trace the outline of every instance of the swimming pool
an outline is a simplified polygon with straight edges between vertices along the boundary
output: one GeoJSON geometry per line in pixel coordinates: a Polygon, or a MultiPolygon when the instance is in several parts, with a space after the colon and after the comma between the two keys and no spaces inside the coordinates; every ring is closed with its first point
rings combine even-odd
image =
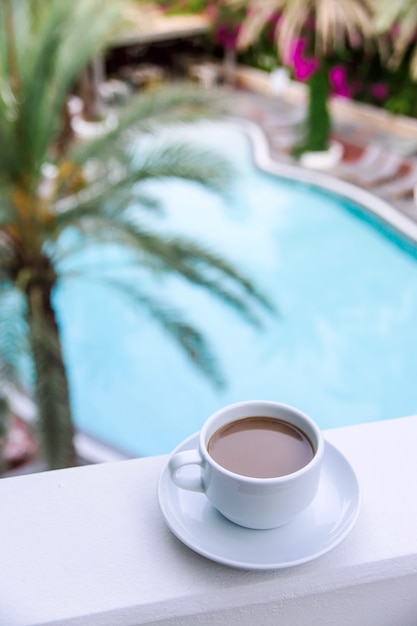
{"type": "MultiPolygon", "coordinates": [[[[228,124],[200,123],[197,138],[231,156],[240,175],[230,194],[222,198],[193,184],[176,181],[159,182],[157,191],[168,211],[163,227],[195,237],[234,262],[249,275],[272,300],[280,313],[278,317],[264,316],[262,331],[247,325],[239,316],[201,291],[174,279],[160,284],[146,276],[133,275],[126,266],[124,252],[114,247],[91,250],[77,259],[77,263],[116,266],[126,279],[146,281],[167,296],[203,331],[213,347],[228,385],[219,391],[194,368],[156,323],[132,310],[131,305],[119,299],[103,285],[75,279],[63,283],[56,295],[65,355],[69,370],[75,421],[79,428],[134,455],[167,454],[183,439],[197,430],[211,412],[230,402],[248,399],[269,399],[290,403],[309,413],[324,428],[387,419],[417,413],[414,377],[417,364],[417,250],[366,216],[360,208],[347,199],[314,186],[269,175],[253,166],[249,140],[239,129],[228,124]]],[[[194,127],[181,131],[196,135],[194,127]]]]}

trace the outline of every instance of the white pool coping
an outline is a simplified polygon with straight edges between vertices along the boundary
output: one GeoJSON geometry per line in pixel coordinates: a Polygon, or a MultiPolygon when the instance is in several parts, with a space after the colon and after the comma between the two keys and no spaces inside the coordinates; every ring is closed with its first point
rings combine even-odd
{"type": "Polygon", "coordinates": [[[244,571],[223,566],[196,554],[174,537],[163,520],[157,500],[157,480],[167,458],[163,456],[94,465],[0,480],[1,515],[0,624],[7,626],[208,626],[307,626],[415,626],[417,622],[417,454],[417,416],[323,431],[325,438],[339,449],[351,463],[361,486],[362,505],[358,520],[349,535],[330,552],[310,562],[292,568],[274,571],[244,571]]]}
{"type": "Polygon", "coordinates": [[[417,242],[417,223],[407,216],[401,213],[392,204],[369,191],[351,183],[343,180],[334,175],[319,170],[307,169],[296,164],[285,163],[274,160],[271,155],[267,139],[264,132],[260,126],[253,122],[240,119],[224,122],[242,129],[249,135],[252,144],[254,161],[257,166],[267,173],[316,186],[349,199],[371,213],[414,242],[417,242]]]}

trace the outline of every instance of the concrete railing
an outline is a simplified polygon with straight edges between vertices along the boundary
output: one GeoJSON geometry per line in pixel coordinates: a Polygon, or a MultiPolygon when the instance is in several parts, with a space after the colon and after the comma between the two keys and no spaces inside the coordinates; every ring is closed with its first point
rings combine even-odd
{"type": "Polygon", "coordinates": [[[167,457],[154,457],[95,465],[0,480],[0,625],[5,626],[137,626],[145,624],[192,626],[208,625],[251,626],[255,624],[289,626],[415,626],[417,622],[417,416],[324,431],[325,437],[345,455],[355,470],[361,487],[362,505],[358,520],[349,535],[333,550],[309,563],[275,571],[248,571],[233,569],[208,560],[187,548],[171,534],[162,517],[157,500],[157,480],[167,457]]]}

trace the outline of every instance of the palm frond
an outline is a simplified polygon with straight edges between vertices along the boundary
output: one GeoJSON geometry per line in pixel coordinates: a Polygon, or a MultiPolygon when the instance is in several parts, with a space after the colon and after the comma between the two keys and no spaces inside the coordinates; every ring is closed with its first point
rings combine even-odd
{"type": "Polygon", "coordinates": [[[133,170],[132,174],[138,182],[145,179],[175,178],[192,181],[203,185],[217,191],[224,191],[233,178],[234,169],[230,160],[223,158],[218,152],[208,149],[200,148],[190,143],[183,143],[179,141],[168,143],[162,137],[162,140],[154,139],[153,143],[141,153],[140,146],[138,157],[133,160],[133,170]]]}
{"type": "Polygon", "coordinates": [[[189,239],[164,235],[160,232],[154,233],[140,227],[136,220],[127,216],[112,215],[102,215],[82,220],[77,226],[85,245],[100,243],[117,243],[133,251],[136,256],[136,261],[143,267],[147,267],[156,272],[179,275],[190,283],[203,288],[236,310],[253,324],[259,324],[259,318],[254,309],[254,303],[270,312],[275,312],[271,303],[255,286],[250,280],[224,259],[189,239]]]}
{"type": "Polygon", "coordinates": [[[392,47],[392,53],[389,60],[389,65],[392,69],[396,69],[402,61],[407,52],[411,46],[410,67],[410,74],[413,79],[417,81],[417,44],[415,44],[415,38],[417,26],[417,6],[414,0],[399,0],[395,2],[391,2],[388,0],[379,0],[375,17],[374,26],[377,33],[390,33],[395,27],[395,34],[391,35],[392,47]]]}
{"type": "Polygon", "coordinates": [[[248,5],[248,12],[238,39],[240,48],[245,48],[256,40],[272,15],[279,12],[281,19],[275,33],[277,44],[281,55],[285,55],[291,43],[299,38],[305,30],[306,25],[310,19],[315,19],[315,44],[317,52],[326,54],[339,46],[343,47],[347,41],[353,45],[357,45],[358,41],[367,42],[373,39],[374,35],[372,22],[374,11],[372,0],[249,0],[248,5]]]}
{"type": "Polygon", "coordinates": [[[1,147],[0,154],[0,182],[8,182],[14,179],[18,176],[20,165],[19,166],[18,148],[16,145],[16,138],[14,126],[16,119],[16,104],[14,96],[8,83],[0,76],[0,143],[1,147]]]}
{"type": "Polygon", "coordinates": [[[276,11],[280,12],[285,6],[288,0],[249,0],[247,3],[246,0],[229,0],[229,4],[237,10],[246,6],[247,16],[241,26],[238,36],[237,44],[240,49],[244,49],[256,41],[264,27],[276,11]]]}
{"type": "Polygon", "coordinates": [[[287,0],[282,8],[280,24],[276,31],[277,42],[280,53],[284,57],[294,40],[299,39],[308,19],[311,18],[311,12],[312,8],[309,2],[302,0],[294,0],[294,2],[287,0]]]}
{"type": "MultiPolygon", "coordinates": [[[[413,12],[415,5],[414,0],[397,0],[395,3],[390,0],[379,0],[376,4],[376,11],[374,21],[374,26],[378,33],[386,32],[396,24],[405,20],[410,11],[413,12]]],[[[409,26],[413,26],[411,22],[409,26]]]]}
{"type": "Polygon", "coordinates": [[[336,2],[333,0],[317,0],[315,12],[316,26],[316,44],[318,49],[326,53],[345,45],[346,41],[353,47],[357,47],[359,42],[366,44],[374,39],[373,20],[373,16],[374,12],[372,3],[368,0],[339,0],[336,2]]]}
{"type": "MultiPolygon", "coordinates": [[[[148,142],[143,150],[133,150],[140,153],[135,157],[131,148],[131,155],[125,155],[119,162],[115,158],[100,164],[95,181],[86,188],[71,196],[61,198],[56,202],[57,224],[58,229],[79,219],[85,212],[92,213],[106,210],[107,204],[112,204],[118,211],[130,206],[131,200],[140,201],[141,193],[140,183],[146,180],[176,178],[195,182],[217,192],[225,192],[233,177],[234,169],[232,164],[214,151],[199,148],[186,143],[176,141],[169,144],[165,141],[155,139],[155,142],[148,142]]],[[[148,195],[147,204],[151,201],[148,195]]]]}
{"type": "MultiPolygon", "coordinates": [[[[104,46],[113,32],[116,24],[120,23],[120,13],[117,2],[100,2],[96,0],[85,0],[81,2],[62,2],[58,0],[35,0],[34,5],[42,14],[42,19],[33,19],[35,12],[28,1],[21,4],[20,11],[25,10],[24,16],[18,13],[15,23],[19,55],[19,91],[13,94],[18,101],[5,108],[5,97],[0,98],[4,105],[0,107],[0,138],[8,141],[8,147],[15,147],[9,155],[8,172],[15,178],[24,171],[27,179],[29,171],[37,177],[50,145],[58,131],[65,99],[71,86],[83,68],[104,46]],[[16,141],[20,137],[24,137],[26,141],[16,141]]],[[[1,76],[4,83],[11,76],[1,76]]],[[[2,67],[8,67],[3,58],[2,67]]],[[[6,53],[3,45],[0,51],[6,53]]]]}
{"type": "Polygon", "coordinates": [[[182,349],[191,362],[195,365],[219,387],[223,386],[225,382],[218,363],[205,338],[195,327],[186,321],[180,312],[158,299],[154,296],[141,290],[138,285],[125,284],[121,281],[107,277],[102,279],[109,286],[120,294],[142,312],[146,312],[151,318],[157,322],[182,349]]]}

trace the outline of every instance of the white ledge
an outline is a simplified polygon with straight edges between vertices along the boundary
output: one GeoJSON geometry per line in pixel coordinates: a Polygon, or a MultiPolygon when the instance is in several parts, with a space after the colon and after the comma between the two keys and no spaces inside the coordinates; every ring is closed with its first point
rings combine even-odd
{"type": "Polygon", "coordinates": [[[261,572],[235,570],[207,560],[182,545],[167,528],[160,513],[156,494],[157,482],[165,457],[155,457],[103,464],[0,480],[0,559],[0,624],[6,626],[136,626],[147,624],[192,626],[203,625],[252,626],[256,624],[294,626],[358,626],[415,626],[417,622],[417,454],[417,416],[325,431],[325,437],[345,454],[356,471],[362,490],[362,509],[356,525],[345,540],[329,553],[309,563],[285,570],[261,572]]]}

